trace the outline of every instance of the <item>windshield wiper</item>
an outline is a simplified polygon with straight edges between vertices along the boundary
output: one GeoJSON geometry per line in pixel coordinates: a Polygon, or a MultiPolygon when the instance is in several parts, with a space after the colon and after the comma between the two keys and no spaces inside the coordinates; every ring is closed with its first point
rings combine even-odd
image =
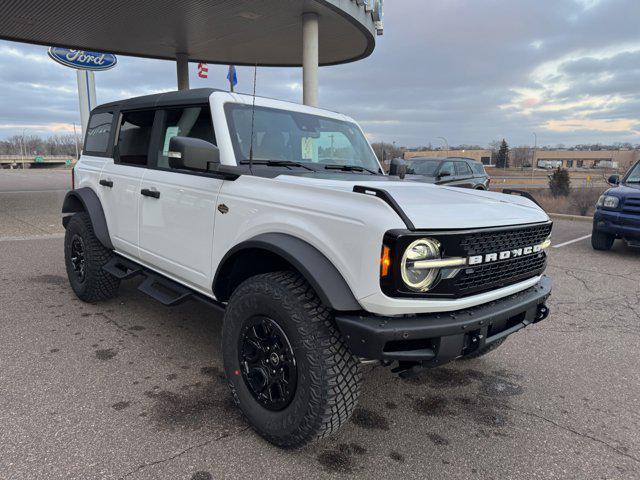
{"type": "Polygon", "coordinates": [[[378,175],[379,172],[369,169],[365,167],[354,165],[350,165],[328,164],[330,165],[325,165],[325,169],[328,170],[354,171],[357,172],[365,172],[365,171],[374,175],[378,175]]]}
{"type": "Polygon", "coordinates": [[[245,165],[251,164],[258,165],[274,166],[277,167],[298,167],[303,168],[310,171],[316,171],[311,168],[301,163],[287,160],[252,160],[254,161],[247,160],[243,160],[239,163],[245,165]]]}

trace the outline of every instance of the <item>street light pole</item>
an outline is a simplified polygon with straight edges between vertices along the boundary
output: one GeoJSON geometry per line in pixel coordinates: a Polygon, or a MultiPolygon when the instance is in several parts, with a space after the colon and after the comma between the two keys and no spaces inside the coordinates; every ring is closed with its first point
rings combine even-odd
{"type": "Polygon", "coordinates": [[[23,129],[22,132],[21,141],[20,152],[21,158],[22,168],[24,171],[25,167],[24,156],[26,155],[26,151],[24,143],[25,129],[23,129]]]}
{"type": "Polygon", "coordinates": [[[534,183],[534,178],[535,162],[537,146],[537,136],[536,132],[533,132],[534,138],[534,146],[532,160],[531,164],[532,178],[532,186],[534,183]]]}
{"type": "Polygon", "coordinates": [[[447,150],[447,156],[448,158],[450,149],[448,141],[445,137],[439,136],[441,137],[435,137],[438,139],[443,140],[444,144],[445,143],[447,150]]]}

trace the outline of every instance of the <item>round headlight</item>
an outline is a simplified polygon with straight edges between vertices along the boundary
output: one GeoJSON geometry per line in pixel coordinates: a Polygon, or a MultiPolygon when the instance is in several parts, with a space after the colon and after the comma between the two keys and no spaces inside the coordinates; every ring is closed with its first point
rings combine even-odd
{"type": "Polygon", "coordinates": [[[440,273],[439,269],[432,269],[416,268],[416,262],[440,258],[440,245],[438,241],[426,238],[413,241],[404,252],[401,263],[401,273],[402,279],[406,286],[412,290],[418,292],[425,292],[429,290],[438,279],[440,273]]]}

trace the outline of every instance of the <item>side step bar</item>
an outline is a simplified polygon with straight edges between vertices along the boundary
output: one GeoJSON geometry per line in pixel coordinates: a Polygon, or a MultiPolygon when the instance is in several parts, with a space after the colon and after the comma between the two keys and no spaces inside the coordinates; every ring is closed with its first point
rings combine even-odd
{"type": "Polygon", "coordinates": [[[190,289],[162,275],[116,254],[108,263],[103,266],[103,270],[121,280],[127,280],[135,277],[139,275],[145,277],[137,289],[166,306],[175,306],[180,304],[189,299],[193,299],[222,310],[226,309],[224,304],[190,289]]]}
{"type": "Polygon", "coordinates": [[[192,293],[189,289],[169,279],[153,274],[148,274],[144,281],[138,286],[138,290],[148,295],[166,306],[173,306],[178,305],[191,297],[192,293]]]}
{"type": "Polygon", "coordinates": [[[108,263],[103,266],[103,270],[104,270],[117,278],[121,280],[126,280],[134,277],[140,274],[143,274],[143,268],[129,260],[115,255],[108,263]]]}

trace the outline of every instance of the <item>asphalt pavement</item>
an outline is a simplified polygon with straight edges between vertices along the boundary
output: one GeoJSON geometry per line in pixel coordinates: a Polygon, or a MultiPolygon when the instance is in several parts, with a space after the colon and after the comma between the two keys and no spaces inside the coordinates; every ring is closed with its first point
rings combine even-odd
{"type": "MultiPolygon", "coordinates": [[[[73,295],[65,275],[59,217],[53,224],[58,192],[21,194],[0,193],[0,211],[9,210],[19,224],[0,222],[0,453],[0,479],[154,479],[289,478],[632,479],[640,478],[640,356],[637,349],[640,332],[640,252],[617,242],[612,252],[593,252],[587,238],[550,250],[549,274],[555,281],[550,318],[509,338],[501,348],[480,360],[457,362],[404,381],[381,367],[364,367],[365,379],[360,405],[351,422],[336,436],[295,451],[278,450],[253,433],[233,405],[223,380],[220,345],[222,317],[197,301],[168,309],[137,291],[135,281],[124,282],[117,299],[92,305],[81,302],[73,295]],[[7,198],[13,198],[13,208],[7,208],[7,198]]],[[[556,221],[552,240],[556,246],[590,234],[588,222],[556,221]]]]}

